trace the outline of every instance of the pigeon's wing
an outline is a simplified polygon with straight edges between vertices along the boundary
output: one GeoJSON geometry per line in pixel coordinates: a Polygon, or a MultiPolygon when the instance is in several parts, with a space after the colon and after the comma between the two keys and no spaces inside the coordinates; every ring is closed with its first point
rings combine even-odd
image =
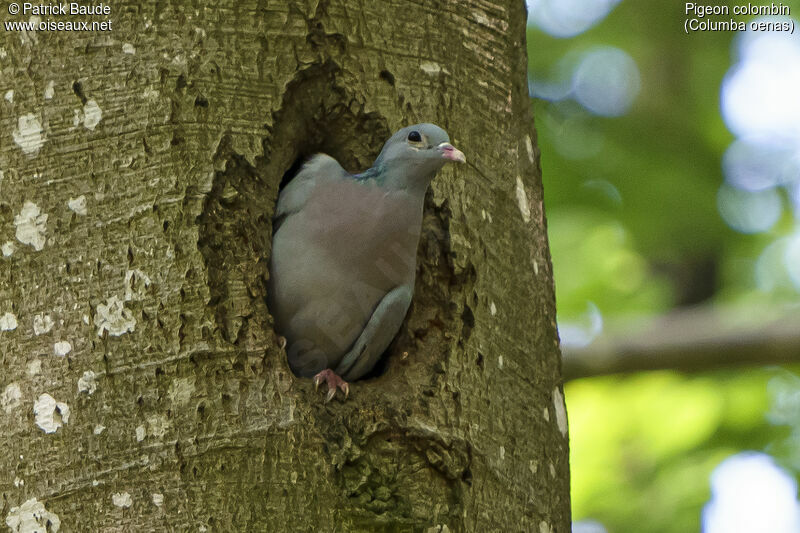
{"type": "Polygon", "coordinates": [[[342,359],[334,372],[348,380],[356,380],[371,370],[399,330],[411,303],[414,287],[406,285],[400,285],[386,294],[376,307],[365,327],[349,351],[342,359]]]}
{"type": "Polygon", "coordinates": [[[289,216],[301,210],[311,195],[314,188],[320,181],[342,177],[348,174],[335,159],[325,154],[316,154],[306,162],[298,173],[282,190],[277,201],[273,225],[273,233],[275,233],[283,221],[289,216]]]}

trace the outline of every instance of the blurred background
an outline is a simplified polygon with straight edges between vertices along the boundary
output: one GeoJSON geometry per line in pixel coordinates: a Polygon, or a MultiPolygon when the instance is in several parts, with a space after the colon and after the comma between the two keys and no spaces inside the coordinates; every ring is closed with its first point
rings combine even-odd
{"type": "Polygon", "coordinates": [[[789,9],[775,15],[733,15],[733,6],[774,4],[714,2],[730,8],[729,15],[706,15],[696,10],[686,14],[687,3],[650,0],[528,0],[529,83],[541,151],[549,236],[554,267],[570,426],[574,533],[800,532],[800,508],[796,482],[800,467],[800,27],[800,1],[774,3],[789,9]],[[726,29],[741,22],[748,26],[743,32],[726,29]],[[687,20],[698,31],[685,32],[687,20]]]}

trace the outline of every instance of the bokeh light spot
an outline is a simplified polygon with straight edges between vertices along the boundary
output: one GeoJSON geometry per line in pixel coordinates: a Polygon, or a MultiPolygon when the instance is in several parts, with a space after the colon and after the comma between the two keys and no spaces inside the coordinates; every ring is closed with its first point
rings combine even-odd
{"type": "Polygon", "coordinates": [[[758,191],[772,187],[784,185],[797,179],[800,174],[800,169],[797,152],[792,148],[772,142],[760,142],[756,140],[736,140],[729,147],[723,157],[723,168],[727,182],[740,189],[751,191],[758,191]]]}
{"type": "Polygon", "coordinates": [[[796,290],[800,291],[800,234],[796,234],[789,238],[785,256],[784,255],[786,268],[796,290]]]}
{"type": "Polygon", "coordinates": [[[590,50],[585,54],[575,70],[573,78],[573,91],[575,99],[591,112],[603,116],[619,116],[626,113],[639,93],[640,87],[640,78],[638,69],[634,60],[625,51],[612,47],[600,47],[590,50]]]}
{"type": "Polygon", "coordinates": [[[758,531],[774,533],[797,533],[800,529],[800,507],[796,499],[797,485],[793,478],[775,464],[772,458],[766,454],[749,452],[736,455],[724,460],[714,471],[711,476],[712,498],[703,510],[703,532],[708,533],[752,533],[758,531]]]}
{"type": "MultiPolygon", "coordinates": [[[[800,36],[781,32],[754,32],[748,31],[740,35],[738,43],[739,61],[728,73],[722,85],[721,102],[723,117],[730,130],[738,136],[756,136],[800,139],[800,42],[800,36]]],[[[773,17],[771,20],[788,20],[773,17]]]]}
{"type": "Polygon", "coordinates": [[[593,302],[587,302],[587,309],[585,313],[576,320],[570,321],[558,321],[559,336],[562,346],[571,347],[584,347],[589,345],[603,330],[603,320],[601,312],[593,302]]]}
{"type": "Polygon", "coordinates": [[[583,520],[572,523],[572,533],[607,533],[606,528],[600,523],[596,521],[590,520],[583,520]]]}
{"type": "Polygon", "coordinates": [[[558,37],[571,37],[579,34],[587,30],[604,19],[621,0],[527,0],[528,12],[528,24],[536,26],[551,35],[558,37]]]}
{"type": "Polygon", "coordinates": [[[786,267],[786,261],[788,246],[791,240],[791,237],[784,237],[776,240],[769,244],[761,253],[756,261],[755,268],[755,281],[758,289],[765,292],[779,291],[793,288],[793,284],[786,267]]]}
{"type": "Polygon", "coordinates": [[[743,233],[756,233],[765,231],[773,227],[781,217],[782,207],[780,195],[774,188],[755,192],[745,191],[723,184],[718,191],[717,200],[718,209],[722,217],[731,228],[743,233]]]}

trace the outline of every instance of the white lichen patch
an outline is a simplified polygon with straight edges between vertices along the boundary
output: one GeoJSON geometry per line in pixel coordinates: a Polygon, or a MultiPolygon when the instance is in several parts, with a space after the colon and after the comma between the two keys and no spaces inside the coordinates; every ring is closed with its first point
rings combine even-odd
{"type": "Polygon", "coordinates": [[[94,99],[89,99],[83,107],[83,123],[84,127],[90,130],[94,130],[102,118],[102,110],[94,99]]]}
{"type": "Polygon", "coordinates": [[[498,366],[501,370],[504,366],[504,359],[502,355],[501,354],[498,358],[498,366]]]}
{"type": "Polygon", "coordinates": [[[194,380],[191,378],[179,378],[172,381],[167,393],[171,401],[176,404],[183,405],[189,402],[195,390],[194,380]]]}
{"type": "Polygon", "coordinates": [[[24,480],[25,479],[20,478],[17,476],[15,476],[14,482],[14,486],[18,488],[23,487],[25,483],[24,480]]]}
{"type": "Polygon", "coordinates": [[[566,408],[563,395],[558,387],[554,387],[553,393],[554,413],[555,411],[557,425],[563,437],[567,435],[568,427],[566,408]]]}
{"type": "Polygon", "coordinates": [[[41,371],[41,366],[42,364],[40,359],[36,358],[28,362],[27,367],[27,371],[28,375],[32,377],[38,375],[41,371]]]}
{"type": "Polygon", "coordinates": [[[116,506],[122,508],[128,508],[132,506],[132,499],[131,495],[127,492],[123,492],[121,493],[116,493],[112,495],[112,503],[116,506]]]}
{"type": "Polygon", "coordinates": [[[21,389],[17,383],[10,383],[5,388],[2,397],[0,397],[0,403],[6,413],[8,413],[20,406],[22,396],[21,389]]]}
{"type": "Polygon", "coordinates": [[[16,316],[13,313],[7,312],[0,316],[0,331],[12,331],[17,328],[18,324],[16,316]]]}
{"type": "Polygon", "coordinates": [[[287,427],[295,422],[296,418],[295,417],[296,401],[290,397],[284,396],[282,400],[281,416],[279,423],[279,427],[283,428],[287,427]]]}
{"type": "Polygon", "coordinates": [[[479,11],[473,11],[472,14],[475,20],[478,24],[487,26],[491,27],[491,21],[486,15],[479,11]]]}
{"type": "Polygon", "coordinates": [[[16,128],[12,133],[14,141],[22,150],[25,154],[35,156],[44,144],[43,130],[40,122],[33,113],[29,113],[19,117],[16,128]]]}
{"type": "Polygon", "coordinates": [[[532,141],[529,135],[525,135],[525,145],[529,160],[532,164],[534,161],[534,155],[532,141]]]}
{"type": "Polygon", "coordinates": [[[46,223],[49,215],[41,213],[40,208],[32,202],[26,200],[19,214],[15,215],[14,222],[16,229],[16,236],[17,240],[24,244],[30,245],[37,251],[41,251],[44,247],[46,239],[46,223]]]}
{"type": "Polygon", "coordinates": [[[36,424],[46,433],[53,433],[64,424],[68,423],[70,414],[70,410],[67,404],[62,402],[58,402],[50,395],[44,392],[34,403],[34,412],[36,424]]]}
{"type": "Polygon", "coordinates": [[[47,101],[48,100],[52,99],[54,95],[54,80],[50,80],[47,84],[44,91],[44,97],[47,101]]]}
{"type": "Polygon", "coordinates": [[[70,353],[72,349],[72,345],[67,341],[59,341],[54,344],[54,353],[56,356],[63,357],[70,353]]]}
{"type": "Polygon", "coordinates": [[[123,53],[132,55],[136,53],[136,49],[132,44],[128,43],[123,43],[122,48],[123,53]]]}
{"type": "Polygon", "coordinates": [[[16,248],[15,244],[11,241],[6,242],[0,246],[0,251],[2,251],[3,256],[6,257],[10,257],[14,252],[16,248]]]}
{"type": "Polygon", "coordinates": [[[119,336],[135,330],[136,321],[130,310],[126,309],[117,296],[112,296],[107,300],[106,304],[98,304],[97,311],[94,322],[98,329],[97,336],[102,336],[105,331],[114,336],[119,336]]]}
{"type": "Polygon", "coordinates": [[[125,277],[125,293],[124,300],[127,301],[143,299],[146,293],[146,289],[150,286],[152,282],[149,275],[138,269],[127,270],[125,277]]]}
{"type": "Polygon", "coordinates": [[[438,63],[430,61],[425,61],[420,63],[420,69],[428,75],[432,76],[437,75],[442,71],[442,67],[438,63]]]}
{"type": "Polygon", "coordinates": [[[546,521],[542,520],[539,524],[539,533],[552,533],[552,530],[550,526],[546,521]]]}
{"type": "Polygon", "coordinates": [[[542,415],[545,421],[548,422],[550,421],[550,413],[548,408],[546,407],[544,407],[542,413],[542,415]]]}
{"type": "Polygon", "coordinates": [[[504,460],[505,458],[505,450],[504,446],[500,446],[499,449],[499,456],[500,460],[504,460]]]}
{"type": "Polygon", "coordinates": [[[87,201],[85,195],[82,195],[76,198],[70,198],[68,201],[68,208],[77,214],[83,216],[87,215],[87,201]]]}
{"type": "Polygon", "coordinates": [[[158,507],[162,506],[164,502],[164,498],[163,494],[157,493],[153,493],[152,496],[152,503],[158,507]]]}
{"type": "Polygon", "coordinates": [[[33,533],[56,532],[60,529],[61,522],[57,515],[47,510],[44,505],[35,498],[31,498],[19,506],[12,507],[6,517],[5,523],[13,533],[33,533]]]}
{"type": "Polygon", "coordinates": [[[38,38],[37,31],[41,22],[42,22],[41,17],[33,15],[28,18],[28,28],[30,29],[23,28],[20,37],[23,44],[30,46],[38,44],[38,38]]]}
{"type": "Polygon", "coordinates": [[[136,438],[137,442],[139,442],[143,441],[146,437],[146,430],[144,426],[142,425],[138,425],[135,430],[136,438]]]}
{"type": "Polygon", "coordinates": [[[520,176],[517,176],[516,181],[516,196],[520,212],[521,212],[523,219],[526,223],[530,222],[531,218],[531,214],[530,207],[527,196],[524,186],[523,182],[520,176]]]}
{"type": "Polygon", "coordinates": [[[34,334],[38,336],[50,332],[54,325],[54,322],[50,315],[43,314],[39,314],[34,316],[33,323],[34,334]]]}
{"type": "Polygon", "coordinates": [[[85,393],[91,395],[96,391],[97,387],[96,379],[96,375],[93,371],[89,370],[90,371],[85,371],[79,379],[77,385],[79,393],[85,393]]]}
{"type": "Polygon", "coordinates": [[[495,304],[492,300],[490,303],[490,314],[493,316],[495,316],[497,312],[497,309],[495,304]]]}
{"type": "Polygon", "coordinates": [[[106,428],[105,426],[101,424],[96,424],[93,429],[93,433],[96,435],[100,435],[106,428]]]}
{"type": "Polygon", "coordinates": [[[14,90],[12,89],[13,90],[8,90],[4,95],[4,99],[10,103],[13,103],[14,95],[14,90]]]}

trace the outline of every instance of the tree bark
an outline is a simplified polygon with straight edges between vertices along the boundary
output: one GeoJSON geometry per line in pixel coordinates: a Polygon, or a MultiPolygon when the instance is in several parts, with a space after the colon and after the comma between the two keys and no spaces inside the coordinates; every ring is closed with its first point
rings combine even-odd
{"type": "MultiPolygon", "coordinates": [[[[39,16],[40,21],[112,21],[112,31],[4,31],[0,36],[3,89],[0,155],[0,341],[3,374],[0,380],[0,515],[14,532],[35,525],[61,531],[569,531],[569,468],[551,266],[547,245],[538,156],[526,83],[525,12],[522,0],[402,2],[244,0],[207,7],[194,2],[113,3],[110,16],[39,16]],[[420,120],[439,123],[467,155],[469,165],[441,172],[427,197],[415,300],[381,375],[352,384],[350,400],[325,403],[310,381],[293,377],[277,341],[265,301],[273,206],[283,177],[303,156],[326,151],[352,171],[367,169],[391,131],[420,120]]],[[[38,21],[29,15],[11,16],[4,7],[2,21],[38,21]]]]}

